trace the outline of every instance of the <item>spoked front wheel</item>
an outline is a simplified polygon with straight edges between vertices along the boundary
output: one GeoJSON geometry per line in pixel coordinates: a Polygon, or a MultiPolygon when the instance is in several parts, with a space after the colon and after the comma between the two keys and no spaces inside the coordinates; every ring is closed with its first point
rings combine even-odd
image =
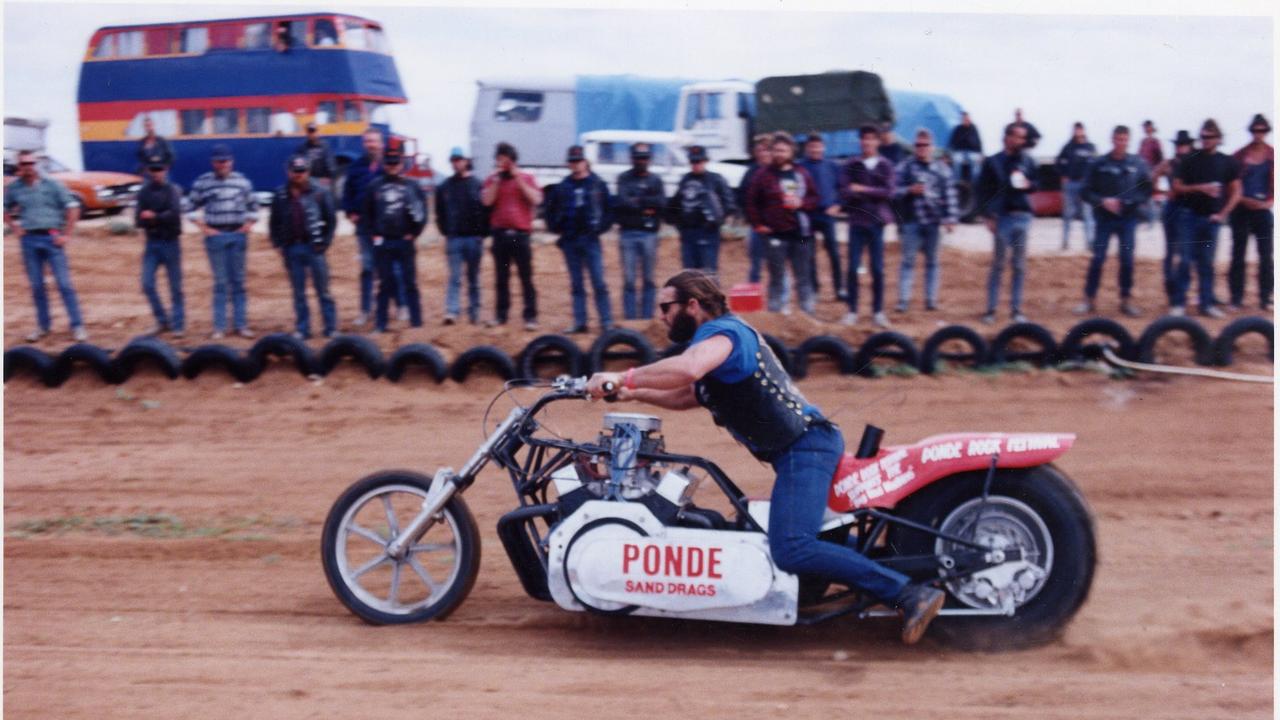
{"type": "Polygon", "coordinates": [[[432,480],[417,473],[396,471],[373,474],[355,483],[334,504],[325,523],[322,540],[322,561],[327,579],[336,596],[352,612],[370,624],[402,624],[444,618],[463,601],[475,582],[480,560],[480,539],[474,518],[460,496],[455,495],[445,505],[426,532],[396,558],[388,553],[389,544],[420,511],[432,480]]]}

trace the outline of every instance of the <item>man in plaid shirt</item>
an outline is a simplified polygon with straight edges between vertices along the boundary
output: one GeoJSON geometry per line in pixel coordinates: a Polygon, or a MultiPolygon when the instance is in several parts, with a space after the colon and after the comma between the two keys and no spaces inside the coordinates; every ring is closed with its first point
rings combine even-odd
{"type": "Polygon", "coordinates": [[[233,159],[229,146],[217,143],[212,150],[212,171],[197,177],[190,194],[191,218],[201,230],[213,273],[213,339],[222,339],[227,331],[226,308],[228,289],[233,307],[233,321],[237,335],[248,338],[255,336],[247,325],[247,301],[244,284],[247,235],[257,218],[257,205],[252,184],[241,174],[233,170],[233,159]],[[196,212],[203,208],[203,220],[196,212]]]}
{"type": "Polygon", "coordinates": [[[925,310],[937,310],[939,282],[939,264],[940,226],[950,233],[954,230],[958,215],[957,192],[950,167],[934,156],[933,137],[929,130],[921,129],[916,134],[913,156],[900,162],[895,171],[896,182],[893,194],[900,208],[902,237],[901,262],[897,313],[905,312],[911,297],[915,261],[917,254],[923,252],[926,259],[925,282],[925,310]]]}

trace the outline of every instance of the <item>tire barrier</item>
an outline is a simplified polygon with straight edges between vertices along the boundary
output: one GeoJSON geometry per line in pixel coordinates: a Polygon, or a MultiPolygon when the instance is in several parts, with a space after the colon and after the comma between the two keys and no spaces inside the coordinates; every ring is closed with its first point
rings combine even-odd
{"type": "Polygon", "coordinates": [[[854,367],[854,352],[844,340],[838,337],[830,335],[822,335],[809,338],[796,347],[792,354],[792,378],[801,379],[807,376],[811,356],[819,355],[834,361],[839,374],[852,374],[854,367]]]}
{"type": "Polygon", "coordinates": [[[410,365],[422,366],[432,380],[438,384],[444,381],[448,373],[448,365],[439,352],[429,344],[419,343],[413,343],[399,348],[393,353],[387,363],[385,377],[392,382],[399,382],[410,365]]]}
{"type": "Polygon", "coordinates": [[[364,368],[370,379],[376,379],[384,374],[386,369],[386,362],[380,349],[373,341],[363,336],[351,335],[339,335],[328,341],[319,354],[319,363],[322,374],[327,375],[344,359],[351,359],[364,368]]]}
{"type": "Polygon", "coordinates": [[[272,357],[289,357],[301,375],[305,377],[322,374],[320,363],[314,352],[304,341],[288,333],[274,333],[260,338],[250,349],[248,353],[249,361],[256,364],[263,373],[268,369],[272,357]]]}
{"type": "Polygon", "coordinates": [[[520,378],[533,379],[538,377],[537,369],[541,365],[559,363],[565,367],[568,375],[577,376],[583,374],[583,353],[574,341],[562,335],[548,334],[537,337],[527,344],[516,360],[520,378]]]}
{"type": "Polygon", "coordinates": [[[86,365],[93,369],[100,379],[106,384],[118,384],[121,380],[120,372],[112,360],[109,352],[92,344],[84,343],[76,343],[63,350],[54,360],[44,375],[45,384],[50,387],[57,387],[63,384],[71,375],[77,365],[86,365]]]}
{"type": "Polygon", "coordinates": [[[175,350],[165,342],[149,336],[141,336],[133,339],[118,352],[113,360],[121,383],[128,380],[136,371],[140,363],[147,363],[155,366],[171,380],[180,376],[181,360],[175,350]]]}
{"type": "Polygon", "coordinates": [[[596,372],[603,370],[606,362],[614,360],[630,360],[635,365],[643,365],[653,362],[657,357],[653,346],[644,335],[636,331],[624,328],[613,328],[600,334],[588,350],[589,371],[596,372]],[[626,352],[613,351],[612,348],[622,345],[632,349],[626,352]]]}
{"type": "Polygon", "coordinates": [[[1137,346],[1130,332],[1116,321],[1105,318],[1095,317],[1083,321],[1068,330],[1061,343],[1058,354],[1062,361],[1080,361],[1086,359],[1096,359],[1101,357],[1101,347],[1105,344],[1109,344],[1118,357],[1131,360],[1136,358],[1137,346]],[[1094,335],[1101,335],[1115,341],[1111,343],[1084,343],[1085,339],[1094,335]]]}
{"type": "Polygon", "coordinates": [[[181,374],[188,379],[194,379],[209,368],[220,367],[239,383],[247,383],[257,378],[263,367],[242,355],[237,349],[221,344],[206,344],[198,347],[183,360],[181,366],[181,374]]]}
{"type": "Polygon", "coordinates": [[[854,373],[864,377],[875,377],[873,362],[878,359],[890,359],[912,368],[919,368],[919,352],[914,342],[908,337],[900,333],[891,331],[881,331],[873,334],[866,339],[853,356],[852,369],[854,373]]]}
{"type": "Polygon", "coordinates": [[[1155,344],[1165,335],[1172,332],[1181,332],[1187,335],[1194,349],[1195,362],[1200,365],[1209,365],[1212,361],[1212,343],[1209,335],[1202,325],[1193,319],[1185,316],[1178,317],[1166,316],[1157,319],[1142,332],[1137,345],[1137,358],[1140,362],[1150,364],[1155,361],[1155,344]]]}
{"type": "Polygon", "coordinates": [[[769,334],[762,333],[763,337],[785,370],[790,374],[794,371],[794,364],[791,350],[781,339],[769,334]]]}
{"type": "Polygon", "coordinates": [[[1274,354],[1273,323],[1269,320],[1261,317],[1253,316],[1240,318],[1228,324],[1214,341],[1211,348],[1211,355],[1215,365],[1222,366],[1228,366],[1232,363],[1235,343],[1241,336],[1252,333],[1256,333],[1264,337],[1267,342],[1268,352],[1267,356],[1269,360],[1274,361],[1274,354]]]}
{"type": "Polygon", "coordinates": [[[485,345],[471,348],[460,355],[455,359],[450,369],[450,376],[455,382],[463,383],[476,365],[487,365],[493,370],[504,380],[510,380],[516,377],[517,371],[514,362],[510,356],[500,349],[492,346],[485,345]]]}
{"type": "Polygon", "coordinates": [[[1041,325],[1029,322],[1012,323],[1001,330],[991,342],[989,347],[988,360],[990,364],[999,364],[1022,361],[1031,363],[1041,368],[1050,366],[1056,362],[1058,355],[1058,346],[1051,333],[1041,325]],[[1027,351],[1011,350],[1010,345],[1015,340],[1025,340],[1037,345],[1039,349],[1027,351]]]}
{"type": "Polygon", "coordinates": [[[920,353],[919,370],[925,374],[933,374],[937,369],[938,360],[965,365],[974,369],[985,364],[989,353],[989,344],[978,332],[966,326],[958,325],[950,325],[940,329],[927,339],[920,353]],[[959,341],[968,345],[970,351],[966,353],[952,352],[945,352],[941,349],[947,342],[959,341]]]}
{"type": "Polygon", "coordinates": [[[40,349],[30,346],[17,346],[4,351],[4,382],[8,382],[15,374],[27,373],[32,375],[43,382],[54,359],[40,349]]]}

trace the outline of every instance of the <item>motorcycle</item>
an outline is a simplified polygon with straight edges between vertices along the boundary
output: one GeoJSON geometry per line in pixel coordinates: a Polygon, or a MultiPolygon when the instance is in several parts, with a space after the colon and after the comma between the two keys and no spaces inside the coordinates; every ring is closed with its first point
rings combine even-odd
{"type": "MultiPolygon", "coordinates": [[[[481,535],[462,496],[490,462],[507,472],[520,505],[499,519],[496,532],[527,595],[571,611],[784,625],[812,624],[846,616],[862,618],[897,615],[860,589],[780,571],[771,560],[768,537],[769,500],[748,498],[720,468],[706,458],[667,452],[658,416],[617,412],[605,413],[602,432],[593,442],[578,442],[546,432],[537,415],[553,402],[588,399],[585,377],[510,382],[500,395],[522,385],[547,389],[528,408],[517,404],[458,472],[442,467],[431,476],[400,470],[375,473],[356,482],[335,501],[323,527],[322,558],[325,575],[337,598],[353,613],[371,624],[395,624],[444,619],[465,600],[478,575],[481,535]],[[728,513],[695,504],[695,491],[708,479],[725,497],[728,513]]],[[[846,453],[833,477],[820,540],[847,545],[918,582],[932,583],[946,590],[946,604],[929,630],[937,638],[968,649],[1000,649],[1033,646],[1055,638],[1087,598],[1096,562],[1094,523],[1087,503],[1073,482],[1051,463],[1073,446],[1075,435],[1054,433],[968,433],[934,436],[910,445],[879,447],[883,431],[868,424],[856,453],[846,453]]]]}

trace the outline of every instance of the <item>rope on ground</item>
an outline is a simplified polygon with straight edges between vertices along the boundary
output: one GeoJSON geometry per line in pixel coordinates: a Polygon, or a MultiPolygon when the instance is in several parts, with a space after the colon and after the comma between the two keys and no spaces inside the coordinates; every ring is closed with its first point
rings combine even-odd
{"type": "Polygon", "coordinates": [[[1101,353],[1107,362],[1117,367],[1154,372],[1198,376],[1226,380],[1267,383],[1274,383],[1274,377],[1249,374],[1236,373],[1198,368],[1186,368],[1135,362],[1125,360],[1118,357],[1110,347],[1104,346],[1101,353]]]}

